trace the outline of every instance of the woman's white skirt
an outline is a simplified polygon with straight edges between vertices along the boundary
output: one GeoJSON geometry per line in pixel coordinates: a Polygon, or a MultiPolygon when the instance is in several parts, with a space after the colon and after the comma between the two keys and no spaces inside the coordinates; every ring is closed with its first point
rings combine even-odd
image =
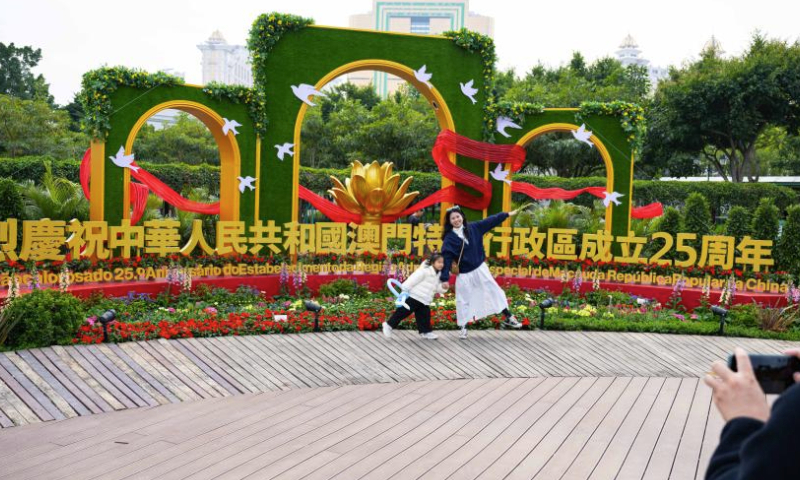
{"type": "Polygon", "coordinates": [[[492,276],[487,265],[483,263],[480,267],[470,272],[458,274],[456,280],[456,309],[458,326],[462,326],[490,315],[498,314],[509,306],[504,292],[492,276]]]}

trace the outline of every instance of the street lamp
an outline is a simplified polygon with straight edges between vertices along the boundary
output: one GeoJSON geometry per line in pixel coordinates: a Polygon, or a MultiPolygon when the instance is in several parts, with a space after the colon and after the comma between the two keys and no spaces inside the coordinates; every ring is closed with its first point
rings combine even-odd
{"type": "Polygon", "coordinates": [[[539,328],[544,330],[544,323],[546,310],[554,306],[556,302],[553,298],[548,298],[544,300],[539,304],[540,312],[540,321],[539,328]]]}

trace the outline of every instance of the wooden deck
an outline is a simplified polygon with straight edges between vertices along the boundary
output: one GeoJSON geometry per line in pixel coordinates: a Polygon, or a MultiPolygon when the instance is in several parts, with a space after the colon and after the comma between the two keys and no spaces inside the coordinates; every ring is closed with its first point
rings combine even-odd
{"type": "Polygon", "coordinates": [[[453,332],[443,332],[438,342],[421,341],[414,332],[400,332],[389,342],[377,333],[356,332],[162,341],[82,347],[60,347],[0,354],[0,423],[4,428],[0,433],[0,479],[91,478],[323,478],[472,479],[701,478],[709,455],[715,446],[722,423],[711,404],[709,391],[699,379],[713,360],[723,358],[737,345],[754,352],[775,352],[794,345],[788,342],[709,337],[613,333],[472,331],[468,342],[459,341],[453,332]]]}

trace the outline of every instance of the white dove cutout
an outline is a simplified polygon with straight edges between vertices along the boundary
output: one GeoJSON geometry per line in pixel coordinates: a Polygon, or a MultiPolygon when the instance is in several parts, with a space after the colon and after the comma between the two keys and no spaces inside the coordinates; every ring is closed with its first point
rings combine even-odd
{"type": "Polygon", "coordinates": [[[125,155],[124,148],[122,145],[115,156],[110,156],[109,159],[117,166],[123,168],[128,168],[136,173],[140,168],[137,166],[133,165],[134,159],[134,154],[125,155]]]}
{"type": "Polygon", "coordinates": [[[539,203],[542,208],[547,208],[550,206],[551,202],[551,200],[547,199],[545,200],[539,200],[539,203]]]}
{"type": "Polygon", "coordinates": [[[500,134],[507,138],[512,136],[505,131],[506,128],[510,128],[521,129],[522,127],[513,122],[510,118],[503,116],[497,118],[497,122],[496,129],[500,134]]]}
{"type": "Polygon", "coordinates": [[[245,187],[251,190],[255,190],[255,185],[254,187],[253,182],[257,179],[250,176],[244,177],[238,176],[239,184],[239,189],[240,193],[244,193],[245,187]]]}
{"type": "Polygon", "coordinates": [[[473,104],[478,103],[474,96],[478,93],[478,89],[473,87],[474,80],[470,80],[469,82],[465,83],[460,83],[461,90],[463,94],[469,98],[473,104]]]}
{"type": "Polygon", "coordinates": [[[419,69],[414,72],[415,78],[420,82],[430,85],[430,80],[432,77],[432,73],[426,72],[426,65],[424,65],[419,69]]]}
{"type": "Polygon", "coordinates": [[[295,96],[302,101],[308,105],[312,107],[317,106],[308,98],[311,96],[316,96],[327,97],[327,95],[315,89],[315,87],[311,85],[305,84],[301,84],[297,86],[292,85],[291,88],[295,96]]]}
{"type": "Polygon", "coordinates": [[[288,155],[292,157],[295,155],[291,148],[294,148],[294,144],[290,143],[285,143],[281,145],[274,145],[277,150],[277,154],[278,158],[282,161],[284,160],[284,156],[288,154],[288,155]]]}
{"type": "Polygon", "coordinates": [[[618,199],[624,195],[617,192],[610,193],[608,192],[604,192],[604,196],[603,203],[606,208],[612,203],[615,205],[619,205],[622,203],[618,199]]]}
{"type": "Polygon", "coordinates": [[[595,145],[590,141],[591,135],[592,137],[592,132],[585,129],[585,124],[582,124],[577,131],[571,131],[572,135],[577,140],[583,142],[587,144],[591,147],[595,145]]]}
{"type": "Polygon", "coordinates": [[[231,119],[223,118],[224,124],[222,128],[223,134],[227,136],[230,131],[232,131],[234,135],[238,135],[239,132],[235,128],[238,127],[243,126],[235,120],[231,119]]]}
{"type": "Polygon", "coordinates": [[[496,168],[489,173],[495,180],[499,181],[504,182],[510,185],[512,181],[508,177],[510,172],[504,169],[502,164],[497,164],[496,168]]]}

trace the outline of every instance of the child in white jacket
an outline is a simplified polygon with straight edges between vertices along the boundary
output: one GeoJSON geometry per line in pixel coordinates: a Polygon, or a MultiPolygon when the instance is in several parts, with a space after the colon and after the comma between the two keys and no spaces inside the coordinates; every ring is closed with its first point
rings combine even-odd
{"type": "Polygon", "coordinates": [[[434,254],[423,263],[401,286],[403,292],[407,292],[409,296],[406,301],[409,310],[402,306],[397,308],[388,321],[382,324],[384,335],[390,339],[393,329],[398,327],[401,321],[414,313],[419,333],[424,339],[433,340],[439,338],[432,332],[430,304],[437,293],[445,293],[447,289],[439,278],[441,271],[444,266],[444,260],[441,254],[434,254]]]}

